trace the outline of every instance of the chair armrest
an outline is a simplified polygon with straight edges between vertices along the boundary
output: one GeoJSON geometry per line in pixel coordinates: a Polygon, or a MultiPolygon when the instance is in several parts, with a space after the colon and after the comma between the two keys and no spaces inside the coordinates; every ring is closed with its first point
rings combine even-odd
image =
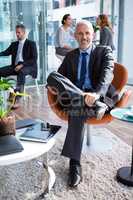
{"type": "Polygon", "coordinates": [[[127,105],[128,101],[132,94],[132,91],[130,90],[128,90],[124,92],[121,98],[118,102],[115,107],[123,107],[127,105]]]}

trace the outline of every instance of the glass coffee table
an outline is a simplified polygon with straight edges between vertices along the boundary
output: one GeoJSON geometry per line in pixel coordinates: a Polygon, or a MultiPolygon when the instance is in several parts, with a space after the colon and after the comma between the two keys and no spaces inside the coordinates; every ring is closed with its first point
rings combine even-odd
{"type": "MultiPolygon", "coordinates": [[[[117,180],[125,185],[129,186],[133,186],[133,144],[132,146],[132,151],[131,166],[128,166],[122,167],[119,169],[118,169],[116,177],[117,177],[117,180]]],[[[129,106],[131,107],[121,108],[116,108],[111,111],[111,115],[115,118],[120,120],[130,122],[128,123],[133,123],[133,106],[129,106]]]]}

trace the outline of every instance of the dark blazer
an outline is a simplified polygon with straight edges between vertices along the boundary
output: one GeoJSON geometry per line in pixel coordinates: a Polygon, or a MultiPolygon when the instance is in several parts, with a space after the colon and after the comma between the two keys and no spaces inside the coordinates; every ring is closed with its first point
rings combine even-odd
{"type": "MultiPolygon", "coordinates": [[[[24,67],[28,67],[31,68],[30,73],[33,77],[34,78],[38,77],[37,76],[37,52],[36,43],[33,41],[26,39],[25,44],[24,42],[23,50],[22,55],[23,53],[23,58],[24,62],[23,63],[24,67]]],[[[17,53],[18,47],[19,42],[17,40],[16,42],[12,42],[11,44],[5,51],[1,52],[0,51],[0,56],[7,56],[11,55],[12,56],[11,59],[11,64],[14,68],[15,64],[15,61],[17,53]]]]}
{"type": "MultiPolygon", "coordinates": [[[[90,60],[88,68],[89,68],[93,90],[93,92],[95,92],[99,94],[101,98],[104,98],[106,94],[109,90],[108,90],[113,78],[114,60],[112,55],[112,51],[110,47],[102,46],[97,46],[97,47],[93,45],[92,50],[90,56],[90,60]]],[[[77,75],[78,64],[79,54],[80,54],[79,49],[74,49],[76,50],[73,50],[67,54],[63,62],[57,71],[66,77],[75,84],[76,83],[77,75]]]]}
{"type": "Polygon", "coordinates": [[[104,27],[100,30],[100,45],[103,45],[110,46],[112,50],[115,50],[115,47],[113,43],[113,34],[109,27],[106,26],[104,27]]]}

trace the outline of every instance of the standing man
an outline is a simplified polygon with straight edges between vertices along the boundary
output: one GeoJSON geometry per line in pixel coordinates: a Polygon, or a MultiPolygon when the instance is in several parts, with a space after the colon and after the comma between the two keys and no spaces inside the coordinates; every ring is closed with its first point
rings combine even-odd
{"type": "Polygon", "coordinates": [[[26,36],[26,29],[24,25],[21,24],[16,26],[16,34],[17,40],[16,42],[12,42],[8,48],[5,51],[1,52],[0,51],[0,56],[12,56],[11,58],[12,60],[11,65],[0,68],[0,78],[2,77],[6,77],[12,75],[16,75],[17,77],[17,83],[16,90],[23,93],[25,81],[25,77],[26,75],[30,75],[34,78],[38,77],[37,76],[37,50],[35,42],[27,39],[26,36]]]}
{"type": "Polygon", "coordinates": [[[78,185],[82,178],[80,158],[81,158],[82,145],[84,136],[84,124],[85,120],[89,117],[97,117],[97,113],[99,112],[99,108],[101,109],[106,108],[104,101],[105,97],[109,91],[113,77],[114,59],[113,61],[112,51],[110,47],[102,46],[94,46],[92,43],[94,31],[91,23],[84,20],[76,24],[75,37],[80,47],[74,50],[73,50],[67,54],[63,62],[57,71],[60,73],[52,72],[49,76],[47,80],[48,85],[48,89],[55,94],[58,90],[60,100],[62,96],[65,100],[65,104],[62,100],[60,106],[68,108],[68,128],[66,137],[62,152],[62,155],[70,158],[70,164],[68,184],[70,187],[74,187],[78,185]],[[66,97],[72,101],[66,101],[66,97]],[[98,106],[101,102],[100,107],[98,106]],[[53,87],[55,88],[53,91],[53,87]]]}

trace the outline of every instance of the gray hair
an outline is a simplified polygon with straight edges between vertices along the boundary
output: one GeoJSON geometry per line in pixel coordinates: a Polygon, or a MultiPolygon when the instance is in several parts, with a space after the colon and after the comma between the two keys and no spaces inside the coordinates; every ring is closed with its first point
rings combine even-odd
{"type": "Polygon", "coordinates": [[[91,29],[93,33],[94,31],[93,26],[91,22],[86,20],[81,20],[77,22],[75,32],[76,32],[78,27],[81,25],[85,25],[90,29],[91,29]]]}

